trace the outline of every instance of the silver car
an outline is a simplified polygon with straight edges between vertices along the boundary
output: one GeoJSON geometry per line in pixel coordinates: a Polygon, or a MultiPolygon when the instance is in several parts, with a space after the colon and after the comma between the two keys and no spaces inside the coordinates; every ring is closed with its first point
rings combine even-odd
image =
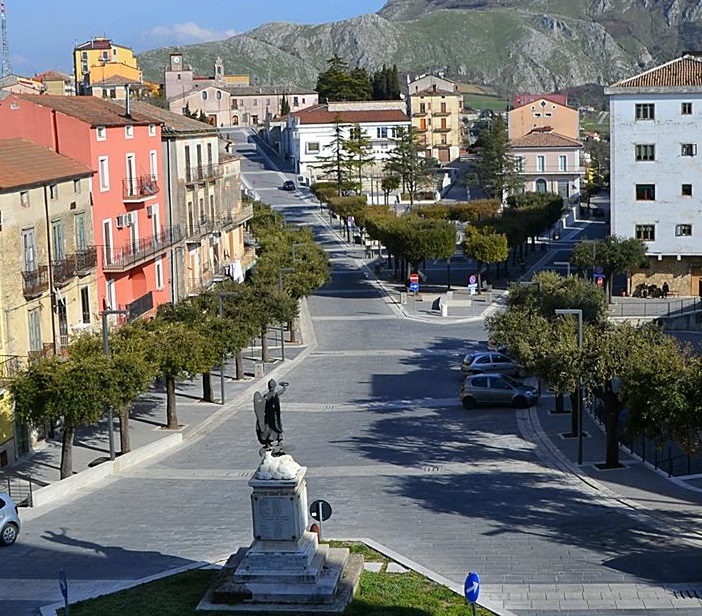
{"type": "Polygon", "coordinates": [[[499,352],[479,352],[466,354],[461,363],[461,371],[468,374],[489,373],[495,373],[506,374],[512,376],[523,376],[524,374],[520,366],[509,357],[499,352]]]}
{"type": "Polygon", "coordinates": [[[7,546],[12,545],[16,540],[20,531],[21,525],[18,513],[18,507],[12,499],[7,493],[0,493],[0,545],[7,546]]]}
{"type": "Polygon", "coordinates": [[[523,383],[503,374],[490,373],[486,374],[469,375],[465,378],[460,393],[461,401],[465,409],[470,410],[480,406],[510,406],[516,408],[527,408],[536,404],[539,398],[539,391],[534,387],[523,383]]]}

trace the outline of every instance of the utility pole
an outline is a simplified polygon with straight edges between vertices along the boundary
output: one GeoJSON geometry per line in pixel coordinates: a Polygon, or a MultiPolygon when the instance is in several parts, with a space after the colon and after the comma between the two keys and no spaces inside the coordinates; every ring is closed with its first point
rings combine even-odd
{"type": "Polygon", "coordinates": [[[0,0],[0,23],[2,35],[2,64],[0,70],[0,78],[8,77],[11,73],[11,68],[9,56],[9,50],[7,34],[6,7],[5,0],[0,0]]]}

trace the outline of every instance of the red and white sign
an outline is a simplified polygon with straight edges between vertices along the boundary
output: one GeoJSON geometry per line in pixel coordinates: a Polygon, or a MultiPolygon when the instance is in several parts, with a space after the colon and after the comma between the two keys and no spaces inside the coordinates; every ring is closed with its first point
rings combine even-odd
{"type": "Polygon", "coordinates": [[[419,281],[419,277],[418,273],[411,273],[409,277],[409,281],[412,283],[418,283],[419,281]]]}

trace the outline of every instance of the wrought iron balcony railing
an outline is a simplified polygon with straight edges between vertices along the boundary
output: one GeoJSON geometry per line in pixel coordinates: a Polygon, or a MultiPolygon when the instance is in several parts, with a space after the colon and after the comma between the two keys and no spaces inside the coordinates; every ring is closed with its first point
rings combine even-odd
{"type": "Polygon", "coordinates": [[[199,165],[192,167],[186,168],[186,183],[190,183],[215,179],[223,175],[223,170],[221,166],[214,164],[206,164],[204,165],[199,165]]]}
{"type": "Polygon", "coordinates": [[[175,226],[163,230],[157,234],[128,243],[119,248],[114,250],[113,254],[103,254],[103,270],[107,272],[123,272],[143,263],[165,249],[179,242],[183,239],[180,227],[175,226]]]}
{"type": "Polygon", "coordinates": [[[23,284],[23,293],[25,297],[36,297],[49,288],[49,274],[47,265],[42,265],[33,270],[22,272],[23,284]]]}
{"type": "Polygon", "coordinates": [[[149,175],[144,175],[136,177],[124,179],[122,184],[123,188],[123,200],[127,202],[142,201],[158,194],[160,189],[156,180],[155,176],[149,175]]]}

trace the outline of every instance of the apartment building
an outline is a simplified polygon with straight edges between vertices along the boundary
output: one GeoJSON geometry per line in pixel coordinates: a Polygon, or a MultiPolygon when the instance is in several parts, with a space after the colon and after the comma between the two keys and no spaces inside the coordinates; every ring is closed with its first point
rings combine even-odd
{"type": "Polygon", "coordinates": [[[253,207],[242,203],[240,168],[240,158],[228,153],[217,129],[202,122],[141,102],[133,102],[133,108],[137,111],[162,123],[162,158],[164,162],[163,194],[164,216],[167,227],[177,227],[183,230],[183,242],[172,246],[169,251],[171,278],[171,300],[175,301],[208,288],[226,277],[242,282],[245,274],[255,263],[254,247],[244,243],[244,224],[253,217],[253,207]]]}
{"type": "Polygon", "coordinates": [[[152,313],[159,304],[170,301],[168,254],[170,248],[182,240],[180,227],[164,225],[162,183],[161,123],[130,108],[93,97],[11,95],[0,102],[0,138],[24,137],[83,163],[95,172],[90,188],[93,217],[93,232],[98,249],[97,288],[99,310],[124,310],[133,318],[152,313]]]}
{"type": "Polygon", "coordinates": [[[512,108],[508,114],[508,136],[511,141],[524,136],[535,130],[550,128],[553,133],[576,140],[580,140],[579,113],[577,109],[568,106],[566,96],[561,94],[518,94],[513,97],[512,108]]]}
{"type": "Polygon", "coordinates": [[[637,238],[645,242],[649,259],[649,269],[631,272],[631,289],[641,282],[660,285],[667,281],[671,291],[684,295],[702,296],[702,184],[696,181],[702,175],[702,163],[698,149],[702,143],[702,57],[686,54],[669,62],[604,88],[610,102],[611,150],[611,232],[616,235],[637,238]]]}
{"type": "Polygon", "coordinates": [[[96,249],[93,238],[90,183],[94,172],[88,165],[57,153],[49,148],[24,139],[0,139],[0,467],[15,461],[18,456],[28,451],[29,441],[25,428],[15,424],[4,386],[30,360],[63,352],[68,346],[70,337],[99,325],[96,285],[97,266],[96,249]]]}
{"type": "Polygon", "coordinates": [[[143,81],[142,73],[138,66],[137,60],[133,52],[130,48],[113,43],[110,39],[103,37],[95,37],[95,38],[76,46],[73,53],[75,84],[75,92],[80,95],[93,95],[92,88],[93,84],[114,77],[140,83],[143,81]]]}

